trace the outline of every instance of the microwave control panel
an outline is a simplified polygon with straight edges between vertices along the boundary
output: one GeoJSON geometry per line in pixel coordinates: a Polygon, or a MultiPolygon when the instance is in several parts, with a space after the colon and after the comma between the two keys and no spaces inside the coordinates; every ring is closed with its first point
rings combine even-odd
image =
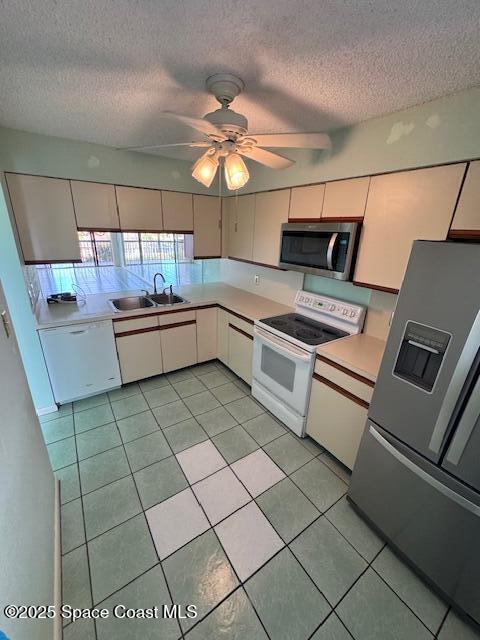
{"type": "Polygon", "coordinates": [[[298,313],[303,313],[320,321],[324,321],[334,325],[338,322],[356,326],[362,327],[366,309],[362,306],[304,291],[298,291],[295,300],[298,313]]]}

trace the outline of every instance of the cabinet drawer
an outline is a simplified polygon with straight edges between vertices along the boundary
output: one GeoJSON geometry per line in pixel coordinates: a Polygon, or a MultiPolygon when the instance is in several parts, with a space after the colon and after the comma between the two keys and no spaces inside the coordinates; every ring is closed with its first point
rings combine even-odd
{"type": "Polygon", "coordinates": [[[159,324],[161,327],[163,326],[180,323],[187,322],[195,321],[196,318],[195,311],[186,311],[184,312],[172,313],[168,313],[158,316],[159,320],[159,324]]]}
{"type": "Polygon", "coordinates": [[[230,313],[228,316],[228,323],[238,328],[242,331],[252,336],[253,336],[253,329],[254,325],[230,313]]]}
{"type": "Polygon", "coordinates": [[[154,315],[139,318],[135,318],[127,320],[117,320],[113,322],[114,330],[115,334],[123,333],[148,328],[154,327],[158,327],[158,317],[154,315]]]}
{"type": "Polygon", "coordinates": [[[308,434],[351,470],[354,465],[367,417],[368,410],[315,378],[312,382],[312,388],[306,430],[308,434]]]}
{"type": "Polygon", "coordinates": [[[342,371],[335,367],[317,358],[315,364],[315,373],[331,381],[342,388],[368,403],[370,403],[373,392],[373,382],[364,382],[358,379],[362,376],[355,377],[355,373],[350,374],[342,371]]]}

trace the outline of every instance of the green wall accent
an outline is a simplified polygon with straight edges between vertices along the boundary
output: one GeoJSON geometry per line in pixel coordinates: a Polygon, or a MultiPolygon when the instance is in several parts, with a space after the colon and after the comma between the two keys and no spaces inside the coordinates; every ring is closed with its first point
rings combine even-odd
{"type": "Polygon", "coordinates": [[[55,404],[39,339],[37,332],[24,277],[10,221],[8,210],[3,192],[0,187],[0,275],[21,355],[35,407],[39,409],[50,407],[55,404]]]}
{"type": "Polygon", "coordinates": [[[191,177],[191,162],[128,151],[117,150],[106,146],[0,127],[0,170],[63,178],[68,178],[155,188],[159,188],[196,193],[218,194],[218,183],[214,182],[208,190],[191,177]]]}
{"type": "Polygon", "coordinates": [[[355,286],[351,283],[324,277],[305,274],[303,289],[307,291],[332,297],[357,304],[368,305],[370,300],[371,290],[367,288],[359,287],[355,286]]]}
{"type": "Polygon", "coordinates": [[[338,179],[471,159],[480,157],[480,87],[471,89],[423,104],[409,109],[340,129],[331,134],[333,147],[330,151],[303,150],[279,150],[297,163],[290,168],[278,171],[265,168],[250,162],[251,179],[239,193],[247,193],[271,189],[338,179]]]}

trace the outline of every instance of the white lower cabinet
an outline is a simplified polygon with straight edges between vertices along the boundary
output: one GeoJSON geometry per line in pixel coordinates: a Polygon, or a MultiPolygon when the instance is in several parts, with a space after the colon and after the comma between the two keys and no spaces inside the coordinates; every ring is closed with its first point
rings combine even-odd
{"type": "Polygon", "coordinates": [[[223,309],[218,309],[217,322],[217,356],[219,360],[228,366],[229,360],[229,326],[228,328],[229,320],[229,313],[223,309]]]}
{"type": "Polygon", "coordinates": [[[197,349],[198,361],[199,363],[211,360],[217,357],[217,307],[198,309],[196,313],[197,349]]]}
{"type": "Polygon", "coordinates": [[[158,328],[151,331],[146,331],[124,336],[116,335],[116,343],[120,366],[122,380],[123,384],[157,375],[163,372],[161,347],[160,342],[160,333],[158,328]]]}
{"type": "Polygon", "coordinates": [[[352,470],[354,464],[367,418],[368,409],[356,399],[344,395],[327,384],[315,378],[312,381],[312,387],[306,429],[307,434],[323,446],[347,467],[352,470]]]}
{"type": "Polygon", "coordinates": [[[228,365],[230,369],[251,386],[252,380],[252,367],[253,345],[253,339],[245,335],[241,330],[230,324],[228,328],[228,365]]]}
{"type": "Polygon", "coordinates": [[[197,350],[196,323],[192,320],[191,323],[180,326],[174,326],[170,328],[162,328],[160,332],[161,346],[164,371],[167,372],[183,368],[197,363],[197,350]]]}

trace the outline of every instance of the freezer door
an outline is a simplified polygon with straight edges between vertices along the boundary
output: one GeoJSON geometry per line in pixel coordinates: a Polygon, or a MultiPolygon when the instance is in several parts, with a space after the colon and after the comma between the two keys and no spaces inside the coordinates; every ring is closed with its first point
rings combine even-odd
{"type": "Polygon", "coordinates": [[[362,440],[349,488],[349,498],[358,508],[403,555],[426,577],[475,620],[480,623],[480,601],[479,594],[480,574],[480,496],[449,476],[437,466],[413,453],[372,422],[368,421],[362,440]]]}
{"type": "Polygon", "coordinates": [[[413,247],[391,328],[369,412],[371,419],[397,438],[434,462],[439,461],[453,423],[452,416],[480,344],[480,314],[478,300],[480,285],[480,244],[416,241],[413,247]]]}
{"type": "Polygon", "coordinates": [[[480,377],[477,371],[477,379],[469,399],[464,409],[453,436],[442,464],[445,469],[470,486],[480,491],[480,377]]]}

